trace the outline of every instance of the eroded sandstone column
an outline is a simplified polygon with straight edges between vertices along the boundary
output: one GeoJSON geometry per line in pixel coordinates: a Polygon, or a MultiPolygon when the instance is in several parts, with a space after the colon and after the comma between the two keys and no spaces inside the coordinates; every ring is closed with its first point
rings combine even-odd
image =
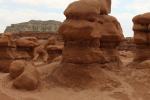
{"type": "MultiPolygon", "coordinates": [[[[66,19],[63,23],[59,29],[59,33],[63,36],[65,44],[64,45],[63,55],[63,59],[61,63],[53,72],[51,76],[52,80],[53,80],[58,84],[60,84],[64,86],[73,87],[83,87],[81,88],[88,86],[88,87],[97,85],[102,86],[104,86],[100,84],[106,84],[106,80],[107,81],[112,79],[100,70],[110,61],[106,58],[110,58],[114,56],[114,55],[118,57],[117,53],[115,48],[121,40],[121,36],[122,38],[124,36],[120,33],[122,32],[120,25],[116,19],[114,17],[105,15],[109,13],[102,14],[100,13],[102,4],[97,0],[82,0],[71,3],[65,11],[64,13],[66,17],[66,19]],[[104,47],[107,46],[108,48],[104,47]],[[109,54],[111,55],[106,55],[109,54]]],[[[116,59],[113,61],[117,61],[116,59]]]]}
{"type": "Polygon", "coordinates": [[[136,53],[134,61],[140,62],[145,60],[149,60],[150,58],[150,13],[146,13],[144,14],[135,16],[133,19],[134,27],[133,25],[134,35],[134,41],[136,45],[137,49],[136,48],[136,53]]]}
{"type": "Polygon", "coordinates": [[[92,1],[87,2],[83,1],[78,1],[73,3],[66,9],[65,13],[66,19],[63,24],[60,28],[59,30],[63,37],[65,41],[65,45],[63,53],[63,63],[85,64],[100,63],[104,63],[105,61],[105,60],[101,51],[99,47],[100,45],[99,40],[101,36],[100,31],[99,31],[101,27],[99,23],[98,22],[98,18],[99,14],[100,6],[96,3],[92,1]]]}

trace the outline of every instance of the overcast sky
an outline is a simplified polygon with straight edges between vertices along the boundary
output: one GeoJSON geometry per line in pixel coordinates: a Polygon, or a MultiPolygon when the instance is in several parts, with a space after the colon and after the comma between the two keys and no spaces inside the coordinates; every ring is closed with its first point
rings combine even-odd
{"type": "MultiPolygon", "coordinates": [[[[2,33],[4,31],[5,27],[15,23],[18,23],[28,21],[32,19],[37,20],[54,20],[63,21],[65,18],[63,14],[63,12],[69,3],[70,3],[76,0],[0,0],[0,33],[2,33]]],[[[132,26],[132,19],[135,15],[147,12],[150,12],[150,0],[112,0],[112,11],[111,15],[115,16],[120,22],[122,26],[124,33],[125,36],[131,36],[133,35],[132,26]]]]}

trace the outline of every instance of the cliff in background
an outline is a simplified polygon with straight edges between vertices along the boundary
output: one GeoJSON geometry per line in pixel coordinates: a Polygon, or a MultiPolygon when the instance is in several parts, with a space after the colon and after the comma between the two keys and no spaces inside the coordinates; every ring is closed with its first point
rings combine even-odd
{"type": "Polygon", "coordinates": [[[53,33],[57,32],[58,29],[61,24],[61,22],[52,20],[46,21],[35,20],[31,20],[28,22],[20,23],[16,24],[12,24],[12,25],[7,27],[4,32],[21,33],[19,32],[35,32],[33,33],[38,32],[48,32],[52,33],[55,32],[53,33]]]}

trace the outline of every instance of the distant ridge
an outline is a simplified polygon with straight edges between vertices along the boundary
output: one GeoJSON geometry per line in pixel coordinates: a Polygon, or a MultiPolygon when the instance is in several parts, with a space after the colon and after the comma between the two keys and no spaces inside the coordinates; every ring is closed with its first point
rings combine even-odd
{"type": "Polygon", "coordinates": [[[53,33],[57,32],[59,27],[61,24],[61,22],[53,20],[44,21],[38,20],[30,20],[29,22],[25,22],[16,24],[11,24],[11,26],[7,26],[4,32],[10,32],[14,33],[25,32],[35,32],[33,33],[40,32],[49,32],[53,33]]]}

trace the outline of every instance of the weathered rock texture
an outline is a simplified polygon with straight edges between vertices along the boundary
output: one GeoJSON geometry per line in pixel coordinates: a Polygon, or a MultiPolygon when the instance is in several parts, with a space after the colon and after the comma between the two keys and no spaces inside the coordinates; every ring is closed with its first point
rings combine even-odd
{"type": "Polygon", "coordinates": [[[149,28],[150,22],[150,13],[146,13],[144,14],[135,16],[133,19],[134,27],[133,25],[134,35],[134,41],[136,45],[137,49],[136,50],[136,54],[135,61],[141,61],[150,59],[150,32],[149,28]]]}
{"type": "Polygon", "coordinates": [[[120,44],[117,48],[119,51],[135,51],[136,50],[136,46],[134,42],[134,39],[131,37],[126,37],[120,44]]]}
{"type": "Polygon", "coordinates": [[[116,46],[122,41],[123,37],[122,30],[120,25],[116,18],[113,17],[108,15],[104,15],[100,13],[100,8],[104,5],[103,3],[101,7],[101,3],[96,0],[82,0],[74,2],[68,6],[64,13],[66,17],[66,19],[60,27],[59,29],[59,33],[63,36],[65,43],[64,42],[63,58],[61,64],[52,74],[53,78],[61,84],[71,87],[82,87],[91,86],[91,84],[105,84],[104,79],[105,80],[109,81],[109,77],[102,72],[99,68],[103,67],[103,64],[120,61],[119,56],[116,49],[116,46]],[[101,77],[96,77],[91,74],[95,73],[95,75],[99,73],[100,76],[103,76],[104,81],[101,77]],[[97,68],[97,72],[95,72],[96,70],[97,68]],[[107,28],[110,27],[109,29],[107,28]],[[98,66],[100,67],[95,67],[98,66]]]}
{"type": "Polygon", "coordinates": [[[12,62],[10,69],[10,75],[13,79],[14,77],[13,86],[19,89],[33,90],[37,88],[39,83],[39,74],[36,68],[30,63],[25,61],[19,60],[12,62]]]}
{"type": "Polygon", "coordinates": [[[8,32],[14,33],[25,32],[57,32],[58,29],[61,24],[61,22],[51,20],[49,21],[45,21],[31,20],[31,21],[23,23],[16,24],[12,24],[12,25],[7,27],[5,31],[5,33],[8,32]]]}

